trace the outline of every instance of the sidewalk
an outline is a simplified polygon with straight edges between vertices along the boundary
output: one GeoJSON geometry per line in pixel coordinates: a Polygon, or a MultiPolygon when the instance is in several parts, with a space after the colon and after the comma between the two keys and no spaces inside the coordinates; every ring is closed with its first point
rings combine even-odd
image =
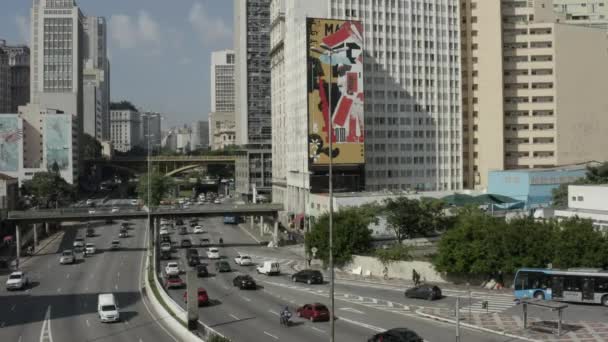
{"type": "MultiPolygon", "coordinates": [[[[468,328],[484,331],[528,341],[595,342],[608,341],[608,323],[600,322],[570,321],[563,321],[562,327],[563,331],[561,336],[556,336],[557,326],[557,322],[543,320],[533,317],[528,317],[528,328],[524,330],[522,316],[493,313],[478,313],[474,312],[470,314],[465,310],[461,310],[460,315],[461,325],[468,328]]],[[[453,324],[456,323],[454,310],[439,308],[424,308],[415,312],[419,315],[426,318],[453,324]]]]}

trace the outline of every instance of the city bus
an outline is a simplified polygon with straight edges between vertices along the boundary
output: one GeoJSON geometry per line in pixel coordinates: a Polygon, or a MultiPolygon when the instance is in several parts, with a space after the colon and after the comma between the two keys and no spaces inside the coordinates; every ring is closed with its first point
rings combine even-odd
{"type": "Polygon", "coordinates": [[[522,268],[517,271],[514,281],[514,295],[517,299],[530,298],[561,301],[579,303],[594,303],[608,306],[608,271],[599,269],[569,269],[565,270],[553,269],[527,268],[522,268]]]}

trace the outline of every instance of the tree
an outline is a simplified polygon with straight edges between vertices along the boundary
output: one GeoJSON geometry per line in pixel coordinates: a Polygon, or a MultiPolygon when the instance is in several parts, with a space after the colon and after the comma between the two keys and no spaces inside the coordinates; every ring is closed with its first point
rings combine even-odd
{"type": "Polygon", "coordinates": [[[410,248],[404,245],[398,244],[386,249],[382,248],[376,250],[375,255],[378,259],[384,266],[388,266],[392,263],[400,261],[406,261],[411,259],[410,248]]]}
{"type": "Polygon", "coordinates": [[[22,193],[33,195],[35,204],[43,208],[49,208],[51,205],[58,206],[68,203],[73,200],[75,194],[75,190],[73,186],[69,184],[60,176],[59,172],[41,172],[35,173],[32,179],[24,181],[22,187],[22,193]]]}
{"type": "Polygon", "coordinates": [[[119,102],[111,102],[110,105],[110,110],[126,110],[137,111],[137,109],[131,102],[126,100],[123,100],[119,102]]]}
{"type": "Polygon", "coordinates": [[[420,236],[424,236],[432,232],[444,229],[446,221],[443,212],[444,206],[443,202],[432,200],[423,199],[421,200],[409,199],[405,197],[400,197],[395,199],[390,198],[385,201],[385,212],[388,226],[393,230],[398,241],[400,243],[404,240],[420,236]]]}
{"type": "Polygon", "coordinates": [[[88,134],[84,133],[82,136],[82,141],[81,146],[84,160],[91,160],[100,158],[102,154],[102,147],[100,142],[92,136],[88,134]]]}
{"type": "Polygon", "coordinates": [[[150,184],[148,184],[148,179],[149,175],[147,173],[140,178],[138,186],[136,190],[138,194],[140,199],[147,205],[158,206],[163,199],[166,195],[174,186],[174,182],[172,178],[159,173],[153,173],[150,177],[150,184]],[[150,189],[150,198],[151,204],[148,203],[148,192],[150,189]]]}
{"type": "Polygon", "coordinates": [[[555,235],[552,244],[553,249],[555,253],[553,260],[553,266],[559,268],[584,267],[603,267],[607,266],[608,260],[608,254],[605,248],[606,244],[606,239],[602,233],[593,227],[592,221],[575,217],[564,220],[560,223],[560,228],[555,235]]]}
{"type": "MultiPolygon", "coordinates": [[[[365,208],[348,207],[340,210],[333,215],[334,244],[333,248],[334,264],[339,267],[348,264],[352,259],[352,254],[359,254],[369,252],[372,239],[371,231],[368,227],[371,223],[378,222],[372,210],[365,208]]],[[[328,214],[323,214],[317,221],[310,232],[306,233],[306,249],[310,254],[312,246],[317,248],[316,257],[322,260],[326,266],[329,261],[329,218],[328,214]]]]}

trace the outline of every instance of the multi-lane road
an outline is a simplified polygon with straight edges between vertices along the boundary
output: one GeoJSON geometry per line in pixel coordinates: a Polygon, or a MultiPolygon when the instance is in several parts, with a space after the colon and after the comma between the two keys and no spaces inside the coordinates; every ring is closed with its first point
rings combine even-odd
{"type": "MultiPolygon", "coordinates": [[[[318,285],[293,284],[289,275],[294,271],[286,267],[282,268],[284,275],[269,277],[255,273],[255,266],[242,267],[235,264],[233,260],[239,252],[251,255],[276,255],[276,251],[261,246],[237,226],[224,225],[220,217],[198,220],[206,229],[206,234],[182,236],[174,232],[171,239],[179,241],[185,236],[196,242],[202,237],[208,236],[212,243],[218,243],[220,236],[224,241],[224,246],[219,248],[223,259],[229,261],[234,271],[227,273],[215,273],[213,260],[203,261],[209,264],[210,276],[198,279],[198,285],[206,289],[213,304],[199,308],[200,319],[218,331],[235,341],[329,341],[330,326],[328,322],[312,322],[294,317],[295,326],[287,328],[280,326],[278,314],[286,305],[294,312],[297,307],[307,303],[321,302],[328,305],[328,284],[318,285]],[[232,286],[232,279],[241,272],[252,275],[260,287],[256,290],[240,290],[232,286]]],[[[339,283],[336,287],[337,296],[336,303],[336,341],[364,341],[376,332],[396,327],[407,327],[417,332],[428,341],[448,341],[454,339],[455,327],[422,319],[406,308],[410,306],[429,305],[447,306],[454,302],[454,298],[447,297],[434,303],[403,298],[403,291],[392,288],[372,287],[346,283],[339,283]]],[[[512,339],[471,331],[461,331],[464,341],[508,341],[512,339]]],[[[179,262],[182,269],[188,269],[184,249],[178,249],[173,260],[179,262]]],[[[183,304],[183,289],[168,291],[176,302],[183,304]]],[[[198,247],[199,255],[206,255],[205,248],[198,247]]],[[[162,270],[168,261],[161,261],[162,270]]],[[[261,261],[262,257],[254,257],[254,261],[261,261]]]]}
{"type": "MultiPolygon", "coordinates": [[[[109,250],[110,242],[118,237],[120,221],[110,225],[103,222],[93,222],[92,226],[96,228],[96,236],[87,238],[87,242],[94,242],[98,250],[96,254],[71,265],[59,265],[59,253],[65,249],[71,249],[75,236],[85,236],[85,225],[66,227],[40,254],[27,261],[22,268],[28,273],[33,285],[25,291],[8,292],[3,288],[0,293],[0,341],[22,342],[105,341],[145,342],[152,341],[177,341],[165,329],[157,315],[151,313],[149,306],[142,298],[140,290],[143,286],[142,280],[145,232],[142,221],[133,221],[131,237],[121,239],[122,249],[114,251],[109,250]],[[115,294],[121,311],[121,322],[110,324],[100,323],[97,314],[97,294],[110,292],[115,294]]],[[[2,275],[0,279],[3,285],[7,275],[2,275]]]]}

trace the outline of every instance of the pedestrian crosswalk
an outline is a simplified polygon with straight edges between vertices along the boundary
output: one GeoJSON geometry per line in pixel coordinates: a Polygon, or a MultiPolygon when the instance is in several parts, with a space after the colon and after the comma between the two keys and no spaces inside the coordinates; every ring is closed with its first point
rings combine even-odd
{"type": "Polygon", "coordinates": [[[279,263],[282,269],[283,270],[287,270],[289,269],[298,262],[297,260],[289,259],[284,259],[267,256],[256,255],[247,253],[241,253],[244,254],[249,255],[256,264],[261,264],[265,261],[275,261],[279,263]]]}
{"type": "Polygon", "coordinates": [[[461,306],[460,312],[483,313],[499,313],[505,311],[509,309],[517,304],[512,296],[504,295],[487,295],[483,296],[477,295],[471,296],[471,305],[468,301],[468,297],[461,297],[464,302],[464,306],[461,306]]]}

